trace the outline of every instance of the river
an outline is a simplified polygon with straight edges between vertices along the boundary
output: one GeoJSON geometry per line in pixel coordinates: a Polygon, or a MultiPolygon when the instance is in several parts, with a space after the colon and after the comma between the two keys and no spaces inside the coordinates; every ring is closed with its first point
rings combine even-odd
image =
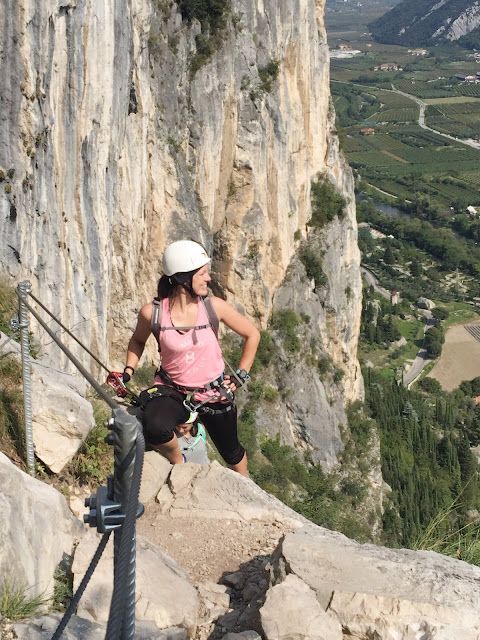
{"type": "Polygon", "coordinates": [[[384,213],[390,217],[396,218],[405,217],[411,220],[411,216],[398,208],[392,205],[377,201],[369,195],[360,192],[356,194],[356,201],[358,202],[367,200],[372,202],[378,210],[384,213]]]}

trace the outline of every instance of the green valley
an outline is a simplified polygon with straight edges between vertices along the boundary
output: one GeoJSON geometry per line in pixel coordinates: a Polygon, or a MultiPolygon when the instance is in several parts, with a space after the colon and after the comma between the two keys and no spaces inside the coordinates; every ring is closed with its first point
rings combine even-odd
{"type": "MultiPolygon", "coordinates": [[[[337,116],[337,125],[345,154],[354,170],[370,184],[399,200],[409,201],[416,192],[428,195],[437,213],[449,220],[452,209],[460,214],[467,206],[480,206],[478,187],[480,183],[480,87],[476,75],[480,70],[480,60],[472,50],[462,48],[456,44],[440,45],[426,49],[414,49],[375,42],[366,25],[374,18],[372,9],[363,11],[336,4],[326,14],[329,44],[333,56],[331,60],[331,92],[337,116]],[[349,51],[359,52],[350,56],[349,51]]],[[[382,11],[376,3],[376,12],[382,11]]]]}

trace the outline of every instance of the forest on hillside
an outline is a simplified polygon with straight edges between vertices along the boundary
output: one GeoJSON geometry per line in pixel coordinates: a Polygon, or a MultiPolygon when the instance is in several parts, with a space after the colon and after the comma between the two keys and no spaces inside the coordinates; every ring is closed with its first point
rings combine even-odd
{"type": "Polygon", "coordinates": [[[449,25],[455,19],[468,11],[472,7],[472,3],[467,0],[449,0],[440,3],[435,0],[404,0],[389,11],[368,25],[377,42],[409,46],[427,46],[441,40],[442,27],[449,25]]]}

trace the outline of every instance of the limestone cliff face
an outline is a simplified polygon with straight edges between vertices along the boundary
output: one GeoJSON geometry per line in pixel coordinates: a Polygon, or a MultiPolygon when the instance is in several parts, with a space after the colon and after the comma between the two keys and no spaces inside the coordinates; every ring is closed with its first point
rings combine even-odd
{"type": "Polygon", "coordinates": [[[352,179],[339,154],[329,106],[328,53],[321,0],[233,0],[222,45],[194,75],[191,66],[200,23],[186,24],[174,2],[135,0],[43,0],[6,0],[0,17],[3,125],[0,129],[0,248],[0,269],[14,281],[30,278],[34,291],[103,360],[122,362],[125,346],[139,307],[153,296],[165,243],[185,236],[202,241],[213,254],[217,286],[224,296],[266,327],[275,296],[298,246],[298,236],[307,238],[311,181],[319,172],[328,171],[349,202],[347,216],[324,230],[324,268],[328,278],[317,323],[326,350],[346,372],[342,383],[348,400],[361,396],[362,384],[356,358],[361,294],[352,179]],[[279,69],[268,88],[262,71],[271,63],[279,69]]]}

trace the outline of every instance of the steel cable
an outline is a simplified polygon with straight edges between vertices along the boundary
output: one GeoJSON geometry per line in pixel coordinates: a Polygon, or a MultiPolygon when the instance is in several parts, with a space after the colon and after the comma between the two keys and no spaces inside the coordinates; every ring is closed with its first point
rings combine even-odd
{"type": "MultiPolygon", "coordinates": [[[[119,555],[114,577],[114,585],[106,636],[106,640],[117,640],[121,637],[125,640],[133,640],[135,633],[135,529],[145,447],[145,442],[143,434],[139,428],[136,435],[135,444],[135,459],[128,498],[126,503],[125,518],[121,529],[116,532],[122,536],[119,545],[119,555]]],[[[115,411],[119,411],[118,405],[102,388],[79,361],[61,341],[26,300],[26,296],[22,296],[22,302],[28,310],[105,402],[115,411]]],[[[51,640],[58,640],[72,615],[98,563],[111,533],[107,532],[103,537],[79,588],[51,640]]],[[[32,295],[33,300],[37,303],[71,335],[75,337],[48,311],[49,310],[32,295]]],[[[104,365],[75,338],[78,343],[105,369],[104,365]]],[[[121,475],[127,471],[121,466],[121,475]]]]}
{"type": "Polygon", "coordinates": [[[103,536],[87,570],[83,578],[64,615],[52,637],[51,640],[59,640],[76,608],[85,589],[102,555],[111,534],[111,532],[107,532],[103,536]]]}
{"type": "MultiPolygon", "coordinates": [[[[97,356],[94,355],[70,330],[39,300],[30,292],[28,294],[54,321],[86,351],[88,355],[94,359],[100,367],[102,367],[110,376],[112,372],[102,363],[97,356]]],[[[59,340],[51,330],[47,328],[49,326],[45,323],[41,323],[55,342],[60,346],[59,340]]],[[[138,397],[130,388],[125,387],[126,391],[133,399],[133,401],[138,401],[138,397]]],[[[78,369],[77,363],[72,360],[73,356],[62,349],[75,365],[78,369]]],[[[34,314],[37,320],[40,322],[39,318],[40,317],[34,314]]],[[[27,306],[31,311],[31,308],[28,304],[27,306]]],[[[87,378],[90,383],[90,380],[87,378]]]]}
{"type": "Polygon", "coordinates": [[[125,519],[121,532],[120,550],[118,564],[115,574],[114,589],[111,604],[107,629],[105,640],[118,640],[118,638],[133,638],[135,619],[135,602],[127,603],[127,596],[131,596],[131,588],[127,593],[127,587],[131,587],[131,581],[128,577],[135,568],[135,526],[137,515],[138,503],[145,447],[144,434],[138,431],[136,441],[136,452],[130,492],[127,503],[125,519]],[[124,627],[122,634],[122,623],[124,627]]]}
{"type": "Polygon", "coordinates": [[[117,408],[118,406],[117,402],[106,393],[106,392],[97,382],[79,361],[55,334],[53,330],[45,323],[39,315],[25,299],[23,301],[26,307],[44,329],[75,366],[82,375],[86,378],[89,383],[108,405],[113,409],[117,408]]]}
{"type": "Polygon", "coordinates": [[[49,309],[39,300],[30,292],[29,295],[56,323],[70,336],[98,363],[107,373],[110,373],[109,369],[78,339],[49,309]]]}

